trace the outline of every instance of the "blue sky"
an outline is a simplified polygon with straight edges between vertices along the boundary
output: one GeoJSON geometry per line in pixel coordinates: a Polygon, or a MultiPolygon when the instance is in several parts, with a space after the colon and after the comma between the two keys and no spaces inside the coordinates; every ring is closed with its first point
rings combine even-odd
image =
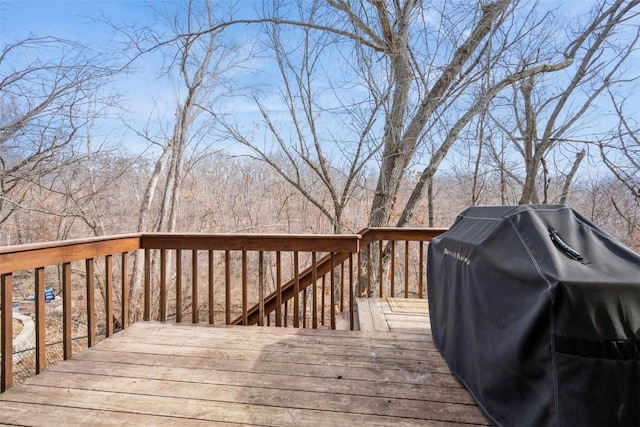
{"type": "Polygon", "coordinates": [[[112,17],[135,15],[140,13],[140,7],[143,3],[138,1],[114,0],[106,2],[86,0],[16,0],[11,1],[0,1],[0,36],[4,42],[21,39],[33,34],[39,36],[53,36],[75,40],[94,40],[98,43],[107,42],[108,32],[99,25],[92,25],[90,17],[98,17],[102,14],[112,17]]]}
{"type": "MultiPolygon", "coordinates": [[[[186,2],[176,0],[166,1],[118,0],[0,0],[0,41],[5,44],[21,40],[31,36],[50,36],[80,42],[95,52],[107,52],[114,39],[114,32],[104,21],[110,21],[117,26],[127,27],[133,25],[139,26],[152,25],[158,21],[155,9],[171,10],[184,5],[186,2]]],[[[127,118],[128,124],[136,128],[143,128],[149,119],[159,121],[163,115],[171,117],[175,105],[176,93],[174,85],[167,79],[157,78],[157,73],[162,64],[159,56],[147,55],[143,61],[137,61],[132,72],[124,76],[120,76],[114,89],[123,95],[123,104],[128,106],[127,118]]],[[[103,134],[123,141],[125,148],[136,150],[145,146],[145,142],[137,137],[133,132],[128,131],[117,121],[113,121],[104,127],[112,127],[103,134]]],[[[256,2],[245,0],[227,2],[246,16],[252,15],[256,2]]]]}
{"type": "MultiPolygon", "coordinates": [[[[185,4],[182,0],[161,1],[121,0],[0,0],[0,39],[2,44],[26,38],[30,35],[43,36],[53,36],[80,41],[97,52],[105,51],[112,39],[113,31],[106,25],[99,21],[104,18],[112,21],[117,25],[142,25],[154,23],[155,19],[153,8],[165,8],[170,9],[185,4]]],[[[159,62],[151,56],[136,64],[138,73],[133,73],[118,81],[118,90],[122,91],[129,109],[128,118],[135,126],[139,126],[154,113],[171,115],[176,93],[171,82],[150,78],[158,69],[159,62]],[[153,112],[154,105],[165,110],[153,112]]],[[[542,0],[540,4],[550,8],[560,7],[568,12],[583,12],[593,3],[589,0],[542,0]]],[[[115,139],[125,140],[125,146],[144,145],[132,133],[119,129],[115,131],[104,132],[115,139]]],[[[248,103],[246,99],[236,99],[231,106],[236,113],[241,112],[244,116],[255,113],[255,105],[248,103]]],[[[247,16],[260,1],[240,0],[228,3],[238,4],[242,15],[247,16]]],[[[122,124],[111,122],[114,128],[122,124]]]]}
{"type": "Polygon", "coordinates": [[[105,28],[92,22],[92,18],[97,18],[103,15],[112,19],[121,20],[123,16],[128,20],[136,17],[144,19],[148,14],[148,9],[144,2],[133,0],[117,0],[103,1],[81,0],[5,0],[0,2],[0,35],[4,41],[20,39],[32,34],[40,36],[48,35],[75,40],[90,40],[97,46],[108,41],[109,35],[105,28]]]}
{"type": "MultiPolygon", "coordinates": [[[[3,44],[17,41],[32,36],[40,37],[49,36],[80,42],[95,52],[105,52],[114,34],[107,25],[97,21],[106,18],[117,24],[144,23],[154,18],[148,2],[133,0],[116,0],[102,1],[80,0],[0,0],[0,38],[3,44]]],[[[137,100],[138,106],[152,95],[147,86],[137,79],[132,79],[120,79],[117,90],[125,92],[130,101],[137,100]]],[[[120,125],[115,121],[105,125],[104,136],[108,135],[116,139],[131,138],[131,142],[124,145],[131,149],[144,146],[123,130],[113,131],[120,125]]],[[[144,115],[149,115],[145,110],[144,115]]]]}

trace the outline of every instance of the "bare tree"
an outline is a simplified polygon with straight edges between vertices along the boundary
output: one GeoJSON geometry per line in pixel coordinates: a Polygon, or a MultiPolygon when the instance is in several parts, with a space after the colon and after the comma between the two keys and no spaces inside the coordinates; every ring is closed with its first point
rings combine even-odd
{"type": "Polygon", "coordinates": [[[636,236],[640,236],[640,177],[640,139],[638,135],[640,131],[637,120],[633,119],[626,111],[626,105],[627,99],[617,99],[611,92],[610,94],[618,120],[618,125],[611,137],[599,142],[599,146],[601,157],[604,163],[626,191],[626,194],[620,194],[611,197],[611,202],[616,212],[625,222],[627,226],[627,236],[631,241],[634,234],[636,237],[634,243],[638,248],[640,239],[636,236]]]}
{"type": "MultiPolygon", "coordinates": [[[[225,129],[234,140],[250,148],[257,158],[265,161],[286,181],[322,213],[335,234],[345,230],[345,210],[367,165],[380,148],[380,142],[375,133],[375,123],[387,95],[370,92],[359,98],[351,94],[343,95],[339,86],[344,83],[345,75],[367,71],[353,68],[362,66],[362,60],[350,62],[350,54],[361,56],[362,52],[356,49],[345,52],[334,32],[316,30],[324,24],[323,3],[315,1],[307,8],[299,7],[298,26],[282,25],[282,19],[276,18],[263,28],[268,40],[265,44],[273,54],[280,89],[281,109],[266,105],[255,92],[249,97],[255,103],[266,132],[264,136],[249,135],[234,121],[222,117],[225,129]],[[326,60],[334,54],[345,70],[339,71],[326,60]],[[290,42],[295,33],[295,46],[290,42]],[[287,121],[282,120],[283,113],[287,115],[287,121]],[[348,109],[352,114],[344,115],[348,109]]],[[[364,78],[374,79],[370,74],[364,78]]]]}
{"type": "Polygon", "coordinates": [[[112,95],[100,91],[113,75],[115,71],[113,67],[105,65],[100,57],[80,44],[51,37],[31,37],[24,40],[3,45],[0,55],[0,226],[18,211],[30,211],[42,214],[59,215],[54,206],[51,210],[38,205],[43,197],[33,197],[32,191],[49,192],[59,192],[64,182],[65,168],[78,161],[81,130],[88,127],[96,114],[103,113],[114,104],[112,95]]]}
{"type": "Polygon", "coordinates": [[[289,133],[278,126],[279,111],[272,109],[255,94],[253,98],[272,146],[259,143],[255,135],[228,120],[224,121],[225,130],[274,167],[283,177],[321,210],[337,232],[342,229],[341,217],[354,186],[353,182],[375,158],[380,169],[368,220],[370,226],[387,225],[396,206],[400,185],[410,165],[421,157],[430,156],[431,160],[398,225],[406,223],[429,177],[433,175],[461,131],[498,92],[522,78],[567,66],[573,59],[557,55],[510,66],[514,51],[523,46],[522,41],[541,24],[532,19],[523,23],[514,13],[520,5],[520,1],[497,0],[469,7],[452,1],[426,5],[413,0],[395,3],[331,0],[288,4],[277,2],[260,18],[249,20],[228,20],[201,30],[189,29],[154,45],[159,48],[178,40],[213,33],[240,23],[264,24],[280,75],[283,105],[294,130],[289,133]],[[493,69],[494,84],[488,84],[479,94],[477,89],[487,71],[493,69]],[[348,101],[343,94],[361,92],[366,94],[348,101]],[[324,200],[325,195],[332,202],[329,210],[324,200]],[[322,121],[321,116],[331,116],[332,120],[322,121]]]}
{"type": "Polygon", "coordinates": [[[275,149],[284,154],[284,162],[276,162],[277,154],[256,143],[256,139],[232,126],[227,126],[233,137],[250,147],[319,208],[339,232],[341,212],[345,209],[354,180],[375,155],[380,171],[371,204],[368,226],[388,225],[398,202],[400,185],[411,164],[427,157],[427,164],[397,222],[400,227],[408,222],[425,189],[461,132],[502,91],[525,78],[569,67],[574,57],[553,52],[543,56],[535,55],[544,41],[539,37],[537,45],[525,45],[547,17],[536,18],[532,11],[522,19],[513,14],[520,3],[501,0],[490,2],[471,10],[450,2],[443,3],[438,11],[411,0],[391,4],[330,0],[327,5],[317,2],[298,6],[298,19],[285,19],[275,14],[282,9],[275,7],[268,27],[272,47],[283,81],[283,100],[295,131],[288,135],[278,128],[264,104],[254,97],[275,149]],[[331,109],[318,102],[327,94],[319,91],[317,82],[323,72],[327,74],[325,86],[333,93],[343,92],[349,87],[362,89],[367,94],[358,103],[336,102],[331,109]],[[350,117],[352,145],[321,132],[323,122],[319,116],[334,113],[333,122],[346,129],[345,123],[335,119],[336,111],[350,117]],[[311,190],[323,187],[332,201],[332,210],[327,210],[321,196],[311,190]],[[350,77],[335,83],[335,58],[342,58],[340,72],[350,77]],[[298,37],[280,37],[282,27],[299,27],[298,37]],[[326,146],[355,147],[342,157],[335,150],[328,156],[326,146]],[[509,64],[518,50],[526,53],[526,60],[514,65],[509,64]],[[334,170],[348,171],[342,182],[334,181],[334,170]],[[331,75],[327,71],[327,58],[331,58],[331,75]],[[433,29],[433,15],[437,15],[438,27],[433,29]],[[301,40],[299,46],[292,45],[291,40],[301,40]],[[337,159],[347,159],[348,168],[337,159]]]}
{"type": "Polygon", "coordinates": [[[599,146],[602,160],[609,169],[614,175],[628,190],[633,197],[640,200],[640,138],[638,137],[640,130],[637,121],[630,117],[625,112],[625,108],[626,100],[617,100],[612,93],[611,97],[617,115],[618,121],[617,127],[611,138],[599,142],[599,146]]]}
{"type": "Polygon", "coordinates": [[[586,24],[569,36],[564,55],[575,62],[562,73],[534,75],[514,83],[510,91],[502,99],[512,112],[508,115],[500,116],[501,106],[496,102],[493,115],[495,122],[513,144],[515,150],[523,159],[525,173],[519,203],[530,203],[549,202],[548,188],[550,175],[546,160],[555,150],[561,154],[576,146],[574,160],[566,162],[565,182],[559,200],[566,200],[568,189],[584,156],[585,138],[579,134],[587,129],[592,133],[608,132],[608,129],[596,129],[590,122],[598,122],[595,117],[603,112],[596,105],[605,91],[617,87],[618,93],[622,93],[625,85],[639,77],[628,72],[627,65],[633,54],[637,50],[640,30],[630,22],[638,16],[640,1],[616,0],[612,1],[599,1],[594,7],[586,24]],[[539,183],[542,168],[542,199],[539,193],[539,183]]]}
{"type": "MultiPolygon", "coordinates": [[[[418,70],[411,68],[415,53],[410,50],[409,30],[411,19],[419,18],[420,8],[412,1],[408,1],[401,7],[399,3],[389,9],[382,3],[332,1],[325,4],[320,2],[300,3],[295,9],[296,17],[275,3],[266,29],[282,85],[282,102],[294,130],[289,133],[274,120],[281,112],[270,110],[256,95],[252,97],[258,108],[269,139],[274,141],[273,145],[258,142],[257,138],[226,122],[226,128],[236,140],[250,147],[258,157],[265,160],[324,214],[335,232],[343,230],[343,215],[357,182],[376,155],[382,167],[371,211],[370,225],[383,225],[386,221],[408,163],[415,152],[417,135],[400,140],[398,132],[406,125],[407,111],[417,104],[408,93],[417,79],[411,75],[418,70]],[[407,151],[403,159],[399,159],[396,152],[401,149],[407,151]],[[364,94],[357,97],[358,90],[364,94]]],[[[436,91],[425,96],[438,97],[436,92],[448,89],[443,80],[436,91]]],[[[411,133],[423,126],[413,122],[411,133]]],[[[434,108],[431,104],[415,114],[424,116],[424,109],[434,108]]]]}
{"type": "MultiPolygon", "coordinates": [[[[151,151],[157,156],[141,200],[137,227],[139,231],[154,231],[173,232],[179,228],[181,193],[185,176],[198,161],[212,154],[215,148],[211,130],[212,121],[201,118],[203,112],[210,111],[221,95],[227,91],[231,84],[231,76],[224,74],[244,59],[235,55],[241,48],[221,38],[222,29],[205,31],[216,27],[218,17],[214,16],[214,9],[209,1],[199,2],[190,0],[178,11],[157,10],[158,15],[176,36],[169,42],[157,44],[157,40],[163,37],[152,28],[137,28],[130,30],[113,27],[125,34],[125,38],[132,41],[132,57],[139,60],[146,54],[156,53],[166,62],[159,76],[173,82],[176,93],[174,111],[170,119],[159,118],[161,130],[154,128],[136,129],[137,133],[147,141],[151,151]],[[149,43],[154,47],[147,49],[149,43]]],[[[134,262],[134,276],[132,280],[132,298],[135,302],[141,290],[140,276],[142,265],[137,257],[134,262]]]]}

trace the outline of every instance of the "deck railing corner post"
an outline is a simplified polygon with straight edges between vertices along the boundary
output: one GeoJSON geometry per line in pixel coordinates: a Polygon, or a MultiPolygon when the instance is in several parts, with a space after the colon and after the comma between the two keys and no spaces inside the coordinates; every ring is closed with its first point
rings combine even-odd
{"type": "Polygon", "coordinates": [[[12,308],[13,291],[12,288],[12,273],[0,275],[0,304],[2,307],[0,314],[1,323],[0,338],[1,343],[0,347],[1,363],[0,394],[12,387],[13,381],[13,330],[12,319],[13,321],[12,308]]]}

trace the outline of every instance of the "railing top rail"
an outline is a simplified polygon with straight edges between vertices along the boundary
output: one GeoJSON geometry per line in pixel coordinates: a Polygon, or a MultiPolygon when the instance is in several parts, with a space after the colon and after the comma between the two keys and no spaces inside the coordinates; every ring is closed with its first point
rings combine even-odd
{"type": "Polygon", "coordinates": [[[37,251],[42,249],[46,249],[90,243],[105,241],[122,240],[127,240],[133,238],[138,238],[144,233],[128,233],[124,234],[118,234],[106,236],[60,240],[44,242],[33,243],[14,245],[0,246],[0,255],[18,252],[37,251]]]}
{"type": "Polygon", "coordinates": [[[347,252],[354,253],[359,250],[359,241],[361,236],[357,235],[313,234],[229,234],[159,233],[144,233],[141,237],[141,249],[148,249],[227,250],[286,251],[347,252]]]}
{"type": "Polygon", "coordinates": [[[447,230],[446,228],[404,228],[382,227],[363,229],[359,234],[243,234],[221,233],[214,234],[198,233],[136,233],[99,237],[0,247],[0,274],[81,260],[98,256],[141,249],[227,250],[324,252],[345,253],[357,253],[361,247],[375,240],[392,240],[407,241],[428,240],[447,230]]]}
{"type": "Polygon", "coordinates": [[[366,228],[360,231],[362,238],[360,242],[360,246],[365,246],[375,240],[388,240],[411,241],[415,241],[428,240],[441,234],[448,230],[448,228],[407,228],[385,227],[375,227],[373,228],[366,228]]]}
{"type": "Polygon", "coordinates": [[[81,239],[73,239],[60,241],[0,247],[0,274],[5,274],[13,272],[86,259],[103,255],[136,250],[140,248],[140,233],[81,239]]]}

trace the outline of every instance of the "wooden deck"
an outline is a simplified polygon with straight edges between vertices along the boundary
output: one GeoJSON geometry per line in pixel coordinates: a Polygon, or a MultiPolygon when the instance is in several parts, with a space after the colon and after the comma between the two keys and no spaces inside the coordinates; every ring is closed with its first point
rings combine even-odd
{"type": "Polygon", "coordinates": [[[373,298],[358,298],[357,300],[359,329],[364,331],[383,332],[395,331],[408,333],[408,332],[420,334],[431,334],[430,320],[428,309],[428,301],[423,299],[385,298],[381,299],[373,298]]]}
{"type": "Polygon", "coordinates": [[[207,426],[214,425],[275,425],[388,426],[392,425],[451,426],[488,425],[487,421],[470,396],[449,371],[444,361],[433,345],[427,323],[422,327],[401,328],[414,325],[407,321],[407,317],[422,314],[406,314],[392,300],[378,300],[381,310],[387,310],[388,321],[386,333],[374,330],[343,331],[236,326],[232,327],[166,323],[140,322],[108,339],[16,387],[0,395],[0,425],[48,426],[59,425],[88,425],[92,426],[133,425],[207,426]]]}

